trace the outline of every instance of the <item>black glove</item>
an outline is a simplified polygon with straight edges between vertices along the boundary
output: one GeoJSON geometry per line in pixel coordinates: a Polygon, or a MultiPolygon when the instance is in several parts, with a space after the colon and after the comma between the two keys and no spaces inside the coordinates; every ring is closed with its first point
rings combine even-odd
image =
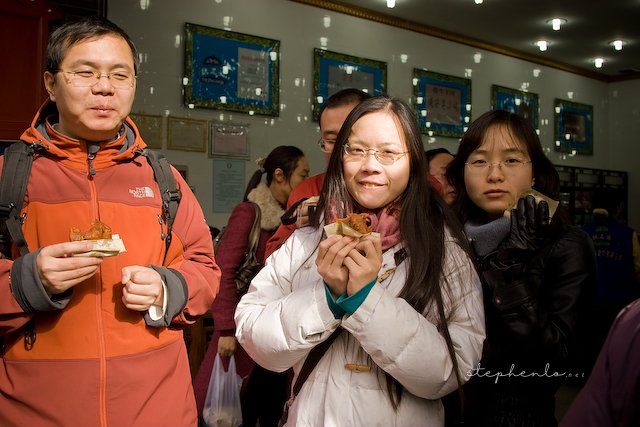
{"type": "Polygon", "coordinates": [[[526,258],[531,254],[535,252],[543,246],[548,226],[550,221],[549,214],[549,207],[547,201],[541,201],[536,205],[535,199],[531,194],[524,198],[520,198],[517,204],[517,208],[511,210],[511,219],[510,232],[506,239],[501,243],[498,249],[498,259],[502,261],[514,258],[513,260],[526,258]]]}

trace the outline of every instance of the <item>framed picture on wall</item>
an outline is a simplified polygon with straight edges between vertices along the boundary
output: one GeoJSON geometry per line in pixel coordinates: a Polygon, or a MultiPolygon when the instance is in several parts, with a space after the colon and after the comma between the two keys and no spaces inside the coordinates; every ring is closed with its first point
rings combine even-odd
{"type": "Polygon", "coordinates": [[[232,125],[212,122],[210,125],[210,144],[209,157],[221,157],[249,159],[248,129],[248,125],[232,125]]]}
{"type": "Polygon", "coordinates": [[[516,114],[530,121],[534,129],[539,129],[539,98],[538,94],[523,91],[492,84],[491,89],[491,108],[495,110],[499,109],[508,111],[516,114]]]}
{"type": "Polygon", "coordinates": [[[416,102],[416,107],[418,114],[418,118],[422,133],[432,136],[459,137],[463,135],[466,125],[470,122],[471,106],[471,79],[447,75],[420,69],[413,69],[413,90],[416,102]]]}
{"type": "Polygon", "coordinates": [[[184,102],[186,106],[218,109],[273,116],[279,116],[279,62],[280,42],[276,40],[193,24],[185,23],[185,59],[184,102]]]}
{"type": "Polygon", "coordinates": [[[168,126],[167,149],[197,152],[207,152],[207,120],[202,120],[178,117],[168,117],[168,126]]]}
{"type": "Polygon", "coordinates": [[[578,154],[593,155],[593,108],[591,105],[583,104],[565,100],[555,99],[554,104],[554,114],[555,122],[554,124],[555,150],[572,154],[578,154]]]}
{"type": "Polygon", "coordinates": [[[387,84],[387,66],[386,62],[352,56],[315,48],[314,52],[313,73],[313,119],[317,121],[319,117],[319,113],[326,99],[335,93],[343,89],[350,88],[360,89],[372,95],[380,95],[385,93],[387,84]]]}
{"type": "Polygon", "coordinates": [[[147,146],[152,149],[162,149],[162,141],[164,133],[163,118],[159,115],[153,115],[138,113],[131,113],[129,116],[134,122],[139,132],[147,146]]]}

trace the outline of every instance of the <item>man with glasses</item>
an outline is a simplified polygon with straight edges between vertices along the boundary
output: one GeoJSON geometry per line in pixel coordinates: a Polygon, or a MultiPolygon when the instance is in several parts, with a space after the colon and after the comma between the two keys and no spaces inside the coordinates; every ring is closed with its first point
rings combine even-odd
{"type": "Polygon", "coordinates": [[[134,100],[138,62],[135,46],[124,31],[106,19],[90,17],[61,26],[51,35],[46,53],[44,81],[49,97],[17,144],[29,144],[35,151],[22,213],[22,229],[31,253],[0,260],[0,339],[2,358],[0,373],[0,426],[76,425],[81,426],[167,425],[176,426],[196,426],[197,416],[183,334],[175,325],[191,323],[211,306],[221,276],[213,257],[212,244],[202,210],[186,182],[172,169],[181,197],[171,233],[163,215],[163,201],[151,167],[142,153],[146,146],[129,115],[134,100]],[[69,241],[71,228],[87,229],[96,219],[120,236],[127,251],[107,258],[91,253],[95,240],[69,241]]]}
{"type": "MultiPolygon", "coordinates": [[[[327,162],[328,162],[341,127],[351,110],[370,95],[360,90],[353,88],[347,88],[335,93],[327,99],[320,112],[319,121],[321,135],[318,144],[327,162]]],[[[282,224],[268,242],[265,255],[266,258],[279,247],[293,232],[298,227],[308,225],[308,206],[300,203],[296,213],[296,221],[289,225],[282,224]]],[[[325,176],[324,172],[307,179],[293,190],[288,199],[287,210],[300,201],[319,195],[323,185],[325,176]]]]}

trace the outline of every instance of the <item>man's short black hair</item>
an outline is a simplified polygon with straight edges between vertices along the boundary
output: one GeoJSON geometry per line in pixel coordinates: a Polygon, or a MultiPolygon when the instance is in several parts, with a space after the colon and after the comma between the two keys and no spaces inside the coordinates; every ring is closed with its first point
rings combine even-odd
{"type": "Polygon", "coordinates": [[[131,50],[135,74],[138,74],[139,61],[136,48],[132,40],[125,31],[112,22],[105,18],[97,16],[86,16],[63,24],[52,33],[49,39],[45,57],[45,71],[53,73],[57,72],[68,50],[74,45],[83,41],[108,35],[113,35],[122,38],[129,46],[131,50]]]}
{"type": "Polygon", "coordinates": [[[351,104],[358,104],[367,98],[371,97],[371,95],[361,90],[354,88],[346,88],[335,93],[328,98],[321,108],[318,119],[319,123],[325,109],[335,108],[351,104]]]}

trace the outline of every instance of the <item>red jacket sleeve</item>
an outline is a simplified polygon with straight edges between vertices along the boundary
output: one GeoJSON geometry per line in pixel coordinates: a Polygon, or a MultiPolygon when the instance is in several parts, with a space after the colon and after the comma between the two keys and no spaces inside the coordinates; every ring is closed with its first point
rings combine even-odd
{"type": "MultiPolygon", "coordinates": [[[[287,210],[295,203],[302,199],[320,195],[324,181],[325,173],[321,173],[310,178],[304,181],[295,188],[290,194],[287,203],[287,210]]],[[[266,246],[265,259],[269,257],[273,252],[279,248],[296,229],[296,223],[289,225],[280,225],[276,231],[268,241],[266,246]]]]}
{"type": "Polygon", "coordinates": [[[211,235],[202,210],[195,196],[179,173],[174,169],[174,175],[182,194],[173,227],[174,238],[167,256],[168,268],[173,269],[180,273],[186,282],[187,294],[186,304],[181,313],[174,317],[174,321],[190,324],[194,322],[195,318],[206,313],[218,291],[220,280],[221,272],[214,258],[211,235]]]}

